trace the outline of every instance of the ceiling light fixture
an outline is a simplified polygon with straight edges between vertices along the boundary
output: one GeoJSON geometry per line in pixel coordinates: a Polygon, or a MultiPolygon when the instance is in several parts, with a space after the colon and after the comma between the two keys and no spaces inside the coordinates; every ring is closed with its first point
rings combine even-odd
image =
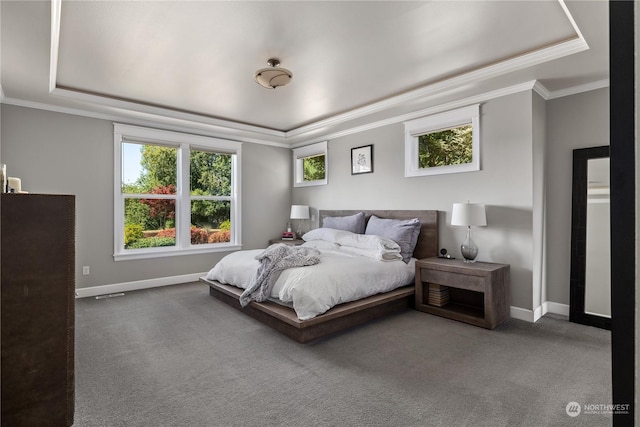
{"type": "Polygon", "coordinates": [[[292,72],[286,69],[279,67],[280,63],[278,59],[273,58],[266,61],[269,67],[258,70],[255,74],[255,79],[258,84],[268,89],[275,89],[276,87],[288,85],[292,78],[292,72]]]}

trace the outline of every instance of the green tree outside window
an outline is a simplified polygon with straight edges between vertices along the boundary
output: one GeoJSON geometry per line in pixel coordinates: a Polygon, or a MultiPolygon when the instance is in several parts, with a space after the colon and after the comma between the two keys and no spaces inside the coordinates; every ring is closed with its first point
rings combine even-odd
{"type": "MultiPolygon", "coordinates": [[[[126,194],[176,194],[177,148],[145,144],[140,144],[140,177],[132,184],[123,184],[122,191],[126,194]]],[[[232,154],[190,150],[190,195],[195,196],[205,196],[222,197],[231,196],[232,166],[232,154]]],[[[175,230],[175,202],[174,200],[146,198],[126,198],[124,205],[125,225],[129,227],[125,244],[129,249],[134,247],[136,239],[141,239],[137,230],[175,230]]],[[[191,226],[219,229],[222,225],[227,228],[226,239],[220,241],[228,241],[228,233],[231,211],[230,202],[226,200],[191,200],[191,226]]],[[[173,235],[163,236],[165,246],[171,238],[175,243],[175,231],[173,235]]],[[[206,239],[199,239],[196,243],[207,243],[206,239]]]]}
{"type": "Polygon", "coordinates": [[[425,168],[452,165],[472,163],[472,147],[473,137],[471,124],[454,128],[433,132],[419,136],[418,140],[419,150],[419,156],[418,160],[420,168],[425,168]]]}
{"type": "Polygon", "coordinates": [[[317,156],[307,157],[303,159],[303,181],[312,181],[321,180],[325,179],[325,155],[319,155],[317,156]]]}

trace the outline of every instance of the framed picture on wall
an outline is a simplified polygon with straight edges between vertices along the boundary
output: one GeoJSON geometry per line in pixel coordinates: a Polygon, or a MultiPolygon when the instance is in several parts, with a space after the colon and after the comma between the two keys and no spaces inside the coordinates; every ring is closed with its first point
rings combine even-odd
{"type": "Polygon", "coordinates": [[[369,173],[373,173],[373,144],[354,148],[351,149],[351,161],[352,169],[351,173],[352,175],[369,173]]]}

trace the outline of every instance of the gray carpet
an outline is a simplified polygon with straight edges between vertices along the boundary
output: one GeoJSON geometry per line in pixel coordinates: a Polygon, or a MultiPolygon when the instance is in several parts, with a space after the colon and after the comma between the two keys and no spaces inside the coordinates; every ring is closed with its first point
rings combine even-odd
{"type": "Polygon", "coordinates": [[[572,401],[582,404],[611,404],[610,332],[575,324],[556,316],[546,316],[534,325],[514,319],[492,331],[411,310],[379,320],[311,344],[301,345],[209,296],[205,284],[187,284],[127,293],[121,297],[97,300],[93,298],[76,300],[76,426],[547,426],[611,426],[611,415],[584,412],[576,417],[568,417],[565,406],[572,401]]]}

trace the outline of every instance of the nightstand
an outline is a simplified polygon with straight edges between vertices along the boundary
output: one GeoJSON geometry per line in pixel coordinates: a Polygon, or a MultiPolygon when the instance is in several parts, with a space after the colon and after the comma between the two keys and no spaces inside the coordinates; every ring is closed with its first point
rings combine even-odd
{"type": "Polygon", "coordinates": [[[304,243],[304,240],[300,239],[289,240],[277,239],[273,239],[269,241],[269,245],[275,244],[278,243],[282,243],[287,245],[296,246],[300,245],[304,243]]]}
{"type": "Polygon", "coordinates": [[[416,261],[415,288],[415,308],[420,311],[445,317],[485,328],[492,329],[510,318],[510,300],[509,265],[483,262],[469,263],[454,259],[428,258],[416,261]]]}

